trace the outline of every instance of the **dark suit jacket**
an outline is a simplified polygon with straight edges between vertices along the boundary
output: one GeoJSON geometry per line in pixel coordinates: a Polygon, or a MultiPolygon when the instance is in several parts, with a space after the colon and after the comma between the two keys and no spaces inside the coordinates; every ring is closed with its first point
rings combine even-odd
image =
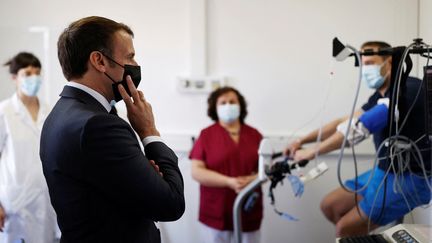
{"type": "Polygon", "coordinates": [[[145,156],[141,150],[136,136],[130,125],[117,116],[109,114],[101,104],[87,93],[74,87],[66,86],[63,91],[59,100],[46,120],[41,135],[40,155],[43,166],[43,170],[49,189],[52,204],[57,214],[59,226],[62,232],[62,242],[123,242],[127,243],[142,242],[160,242],[160,234],[153,221],[170,221],[179,219],[185,211],[183,180],[177,164],[177,157],[169,147],[160,142],[152,142],[145,147],[145,156]],[[149,159],[155,160],[163,175],[163,179],[149,163],[149,159]]]}

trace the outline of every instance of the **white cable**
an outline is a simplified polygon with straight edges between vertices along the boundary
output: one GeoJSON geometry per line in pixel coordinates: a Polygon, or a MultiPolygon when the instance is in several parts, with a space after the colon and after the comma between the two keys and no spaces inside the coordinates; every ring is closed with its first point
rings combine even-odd
{"type": "MultiPolygon", "coordinates": [[[[412,173],[412,172],[409,166],[410,164],[410,160],[405,161],[405,166],[403,162],[402,154],[399,150],[397,154],[393,153],[394,149],[390,149],[390,157],[391,161],[390,168],[392,168],[395,175],[395,181],[394,183],[398,185],[405,202],[411,212],[411,208],[405,194],[402,189],[399,180],[399,174],[403,175],[403,171],[405,171],[405,167],[408,167],[409,172],[412,173]],[[398,163],[398,171],[395,170],[394,163],[394,158],[396,158],[398,163]]],[[[421,83],[414,100],[407,113],[406,112],[406,116],[401,124],[401,126],[399,129],[399,118],[397,113],[395,114],[391,113],[390,126],[393,124],[393,115],[395,115],[396,125],[396,134],[394,137],[396,142],[401,138],[400,133],[405,125],[408,118],[414,106],[418,99],[423,83],[421,83]]],[[[402,73],[402,67],[404,63],[410,49],[410,48],[416,44],[411,44],[404,52],[401,60],[398,67],[397,74],[396,92],[397,93],[393,92],[393,101],[396,94],[395,112],[398,112],[399,102],[399,95],[401,83],[402,73]]],[[[416,143],[421,140],[421,138],[414,142],[408,138],[404,137],[404,140],[407,140],[418,155],[418,159],[421,160],[419,164],[423,172],[424,178],[427,185],[432,190],[431,184],[429,181],[425,167],[422,155],[416,143]]],[[[415,193],[418,194],[416,190],[415,189],[415,193]]],[[[428,56],[428,62],[429,60],[429,54],[428,56]]],[[[429,53],[429,47],[428,50],[429,53]]],[[[390,130],[391,133],[391,127],[390,130]]],[[[406,155],[409,156],[409,154],[406,155]]]]}
{"type": "Polygon", "coordinates": [[[331,68],[329,81],[328,88],[326,94],[320,114],[321,114],[320,124],[317,138],[315,148],[315,167],[319,166],[318,165],[318,158],[320,154],[319,153],[319,147],[322,141],[321,142],[323,123],[324,117],[324,113],[326,109],[326,105],[328,101],[330,95],[330,91],[331,91],[333,86],[332,86],[334,79],[334,72],[333,72],[335,65],[335,60],[332,61],[332,66],[331,68]]]}
{"type": "MultiPolygon", "coordinates": [[[[405,62],[405,60],[409,53],[410,48],[416,45],[415,43],[411,43],[404,51],[402,57],[399,63],[397,72],[396,73],[396,89],[393,90],[392,98],[393,102],[395,98],[395,91],[396,93],[396,101],[394,106],[396,110],[394,110],[396,114],[391,113],[390,126],[393,122],[393,115],[395,115],[396,119],[396,131],[398,131],[399,113],[398,109],[399,105],[399,97],[398,95],[400,91],[400,86],[402,75],[403,70],[403,66],[405,62]]],[[[391,132],[391,128],[390,127],[390,132],[391,132]]]]}
{"type": "MultiPolygon", "coordinates": [[[[350,49],[354,52],[356,57],[359,62],[359,76],[357,88],[352,108],[349,118],[349,120],[347,128],[345,133],[344,136],[338,160],[337,171],[338,179],[339,183],[344,190],[352,192],[352,190],[351,190],[344,185],[341,178],[341,164],[343,157],[344,151],[351,126],[351,125],[356,107],[356,105],[359,95],[360,88],[361,86],[362,70],[363,66],[361,60],[359,51],[355,48],[349,45],[345,45],[347,46],[345,47],[350,49]]],[[[372,174],[373,176],[373,171],[372,174]]]]}
{"type": "MultiPolygon", "coordinates": [[[[423,135],[415,141],[413,142],[415,143],[419,142],[419,141],[425,137],[426,137],[426,134],[423,135]]],[[[380,157],[377,159],[382,160],[388,158],[388,156],[384,156],[386,157],[380,157]]],[[[406,149],[404,149],[399,152],[400,153],[402,153],[408,150],[408,148],[406,149]]],[[[422,151],[426,151],[424,150],[419,150],[422,151]]],[[[431,149],[427,149],[425,150],[429,150],[431,149]]]]}
{"type": "MultiPolygon", "coordinates": [[[[291,140],[299,130],[303,128],[307,125],[309,124],[317,118],[320,117],[320,122],[317,139],[316,140],[316,145],[313,146],[318,149],[321,141],[322,131],[324,116],[324,112],[333,86],[332,86],[334,79],[334,70],[336,62],[337,61],[333,60],[331,61],[330,70],[330,74],[326,94],[322,103],[323,104],[320,108],[318,112],[314,115],[312,119],[309,120],[298,128],[294,130],[294,131],[288,138],[288,140],[291,140]]],[[[315,167],[318,166],[318,160],[319,152],[316,148],[315,157],[315,167]]]]}
{"type": "MultiPolygon", "coordinates": [[[[374,170],[378,165],[378,155],[381,150],[386,146],[386,144],[385,142],[389,139],[385,139],[380,145],[377,150],[377,152],[375,155],[374,162],[371,170],[371,174],[369,176],[367,181],[364,186],[356,190],[353,190],[347,187],[343,184],[340,186],[349,192],[356,193],[362,192],[361,191],[365,190],[372,180],[373,177],[375,172],[374,170]]],[[[340,176],[340,172],[338,168],[338,176],[340,176]]]]}
{"type": "MultiPolygon", "coordinates": [[[[373,212],[378,194],[382,187],[386,177],[387,177],[391,169],[395,175],[395,182],[393,183],[398,183],[398,179],[399,173],[403,174],[403,171],[400,170],[403,166],[398,167],[399,170],[396,170],[394,163],[395,154],[393,152],[395,144],[389,143],[393,145],[390,148],[390,158],[391,162],[389,167],[387,170],[385,175],[378,188],[375,196],[373,201],[371,211],[369,215],[368,228],[368,233],[370,229],[370,222],[369,222],[373,212]]],[[[426,174],[426,171],[424,167],[424,162],[420,152],[417,145],[413,141],[406,137],[400,135],[398,136],[394,136],[387,139],[382,142],[377,153],[378,154],[383,145],[388,142],[387,140],[395,139],[395,141],[401,140],[408,141],[413,149],[419,156],[420,163],[419,164],[422,168],[424,174],[424,178],[426,183],[432,192],[432,187],[428,177],[426,174]]],[[[400,191],[410,212],[412,210],[408,201],[405,194],[401,188],[399,185],[400,191]]],[[[404,160],[402,158],[398,158],[399,163],[404,160]]],[[[418,176],[415,174],[410,172],[411,175],[418,176]]],[[[400,153],[398,157],[402,156],[400,153]]],[[[417,191],[414,192],[418,194],[417,191]]]]}
{"type": "MultiPolygon", "coordinates": [[[[398,135],[403,128],[410,114],[416,103],[421,92],[424,80],[422,78],[416,96],[406,114],[406,116],[402,123],[400,128],[396,130],[396,132],[398,135]]],[[[429,60],[430,59],[429,52],[430,50],[428,45],[425,45],[426,48],[428,52],[427,64],[425,65],[428,66],[429,60]]],[[[399,88],[401,80],[400,81],[401,76],[401,74],[398,81],[398,94],[399,92],[399,88]]],[[[406,61],[405,60],[405,58],[400,61],[402,62],[406,61]]],[[[398,126],[398,122],[396,122],[396,126],[398,126]]],[[[399,96],[396,97],[399,98],[399,96]]],[[[397,105],[399,104],[395,104],[397,105]]],[[[395,106],[397,107],[399,106],[395,106]]],[[[408,51],[408,48],[407,49],[408,51]]],[[[398,100],[397,101],[398,103],[398,100]]]]}
{"type": "MultiPolygon", "coordinates": [[[[410,195],[412,199],[413,199],[418,206],[419,204],[421,208],[422,207],[422,203],[419,195],[417,191],[417,188],[414,187],[414,194],[416,195],[412,196],[411,195],[410,193],[410,195]]],[[[412,185],[416,184],[415,183],[413,179],[413,176],[414,174],[408,166],[409,176],[409,178],[411,182],[412,185]]]]}
{"type": "MultiPolygon", "coordinates": [[[[401,176],[402,180],[404,179],[403,172],[399,170],[397,172],[395,167],[393,167],[393,171],[395,176],[395,179],[393,183],[393,189],[395,193],[397,192],[401,193],[402,197],[403,197],[404,201],[408,208],[410,213],[412,210],[411,205],[410,205],[401,185],[400,184],[399,180],[399,176],[401,176]],[[399,188],[396,188],[397,187],[399,188]]],[[[401,164],[402,159],[403,158],[399,158],[398,160],[401,164]]],[[[412,218],[412,220],[414,223],[414,218],[412,218]]],[[[402,185],[404,182],[405,181],[402,181],[402,185]]],[[[401,154],[400,157],[402,156],[401,154]]],[[[399,168],[401,168],[400,166],[399,168]]],[[[410,216],[412,217],[412,215],[410,216]]]]}
{"type": "Polygon", "coordinates": [[[406,114],[405,118],[402,122],[400,127],[397,131],[397,134],[399,134],[402,130],[406,123],[410,114],[416,103],[422,90],[423,83],[423,79],[422,79],[419,86],[416,96],[413,101],[411,105],[406,114]]]}
{"type": "MultiPolygon", "coordinates": [[[[375,167],[377,166],[378,155],[383,147],[388,143],[391,145],[389,149],[391,155],[389,159],[391,160],[389,168],[387,168],[386,172],[380,184],[377,189],[377,193],[375,194],[368,220],[368,233],[370,230],[370,225],[371,217],[373,213],[373,209],[376,204],[376,200],[386,178],[392,169],[396,177],[401,173],[403,174],[403,171],[397,170],[393,163],[395,163],[394,159],[396,155],[393,152],[395,145],[390,141],[398,139],[410,142],[410,144],[419,155],[421,155],[417,145],[413,141],[406,137],[398,135],[400,136],[394,136],[386,139],[382,142],[378,148],[375,156],[374,165],[371,171],[371,173],[366,184],[361,188],[355,191],[357,193],[365,189],[369,185],[374,174],[375,167]]],[[[432,187],[425,170],[424,167],[423,159],[424,158],[420,157],[420,164],[423,168],[422,169],[426,183],[432,192],[432,187]]],[[[401,189],[400,193],[402,193],[403,198],[409,209],[411,212],[411,208],[405,194],[401,189]]],[[[395,183],[399,183],[398,178],[395,178],[395,183]]],[[[411,175],[417,176],[417,175],[411,172],[411,175]]],[[[415,142],[418,142],[423,136],[415,142]]],[[[401,157],[398,161],[402,161],[401,157]]],[[[403,167],[402,165],[399,169],[403,167]]]]}
{"type": "MultiPolygon", "coordinates": [[[[414,148],[415,148],[415,152],[416,152],[420,161],[420,163],[419,164],[422,170],[424,178],[426,182],[426,183],[431,191],[432,191],[432,186],[430,180],[431,175],[427,175],[426,168],[425,170],[424,161],[421,152],[420,152],[418,147],[415,143],[411,143],[414,148]]],[[[418,176],[415,174],[414,174],[414,175],[418,176]]]]}
{"type": "Polygon", "coordinates": [[[386,180],[386,176],[387,177],[390,170],[390,166],[386,171],[384,175],[383,179],[379,185],[377,189],[377,191],[374,197],[374,199],[371,206],[371,210],[368,216],[368,221],[367,232],[370,232],[370,227],[371,219],[376,202],[377,197],[379,193],[378,193],[381,189],[381,188],[386,180]]]}
{"type": "MultiPolygon", "coordinates": [[[[390,164],[386,171],[384,176],[378,188],[373,201],[371,211],[369,215],[368,226],[368,233],[370,229],[371,218],[379,192],[391,170],[392,170],[395,177],[393,184],[393,191],[400,191],[400,192],[410,212],[411,211],[411,207],[400,183],[401,183],[399,177],[403,180],[402,183],[405,183],[405,179],[402,172],[408,168],[409,173],[412,173],[410,167],[411,161],[409,151],[407,151],[407,158],[405,161],[402,156],[405,151],[409,148],[414,150],[417,154],[420,161],[419,166],[421,167],[425,181],[431,191],[432,191],[432,186],[426,171],[422,155],[416,143],[423,139],[426,134],[422,136],[414,142],[408,138],[400,135],[400,132],[403,128],[419,96],[423,83],[421,83],[413,103],[410,107],[399,129],[399,120],[400,118],[398,113],[399,101],[399,95],[401,83],[403,66],[411,48],[417,44],[413,43],[405,49],[398,67],[396,74],[396,87],[393,91],[392,96],[392,100],[396,100],[394,107],[395,115],[391,110],[390,121],[389,138],[385,139],[379,146],[376,153],[373,168],[367,182],[362,188],[353,191],[345,186],[342,182],[341,175],[341,161],[343,157],[343,151],[346,145],[348,134],[353,117],[356,102],[357,102],[361,79],[361,71],[362,67],[360,63],[360,74],[359,83],[352,111],[350,116],[348,125],[341,148],[341,150],[338,161],[338,181],[342,188],[348,191],[357,193],[365,189],[370,183],[374,175],[374,171],[378,160],[385,159],[390,159],[390,164]],[[382,158],[377,158],[381,150],[388,142],[390,151],[389,156],[382,158]],[[406,149],[397,147],[397,142],[401,140],[408,143],[411,146],[406,149]],[[395,119],[396,133],[392,137],[391,130],[395,119]],[[396,170],[395,163],[397,159],[398,166],[396,170]]],[[[360,60],[360,56],[357,50],[347,45],[347,47],[353,50],[359,60],[360,60]]],[[[430,54],[429,53],[429,46],[427,46],[428,54],[428,58],[427,63],[429,63],[430,54]]],[[[410,175],[419,176],[414,173],[410,175]]],[[[414,192],[418,195],[417,191],[414,192]]]]}

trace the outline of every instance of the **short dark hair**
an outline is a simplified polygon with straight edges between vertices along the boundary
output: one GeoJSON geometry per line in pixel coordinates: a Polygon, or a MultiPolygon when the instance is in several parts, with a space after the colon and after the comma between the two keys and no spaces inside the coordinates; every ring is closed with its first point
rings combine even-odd
{"type": "Polygon", "coordinates": [[[390,48],[391,48],[391,45],[385,42],[381,41],[368,41],[364,43],[363,43],[361,47],[362,51],[365,47],[375,47],[379,49],[390,48]]]}
{"type": "Polygon", "coordinates": [[[31,66],[37,68],[42,68],[41,64],[39,60],[36,56],[31,53],[27,52],[20,52],[4,64],[4,66],[9,66],[9,70],[10,74],[14,74],[16,75],[20,69],[25,68],[31,66]]]}
{"type": "Polygon", "coordinates": [[[229,92],[234,92],[238,98],[240,107],[240,115],[239,119],[242,124],[243,124],[248,112],[247,111],[247,106],[246,102],[244,98],[238,90],[232,87],[226,86],[217,89],[210,94],[208,98],[208,108],[207,113],[210,118],[214,121],[218,121],[219,120],[217,114],[217,101],[220,96],[229,92]]]}
{"type": "Polygon", "coordinates": [[[60,36],[57,44],[58,48],[58,58],[64,75],[67,80],[70,80],[76,78],[81,78],[86,71],[87,73],[87,64],[91,52],[96,51],[103,51],[104,54],[111,55],[113,48],[112,44],[113,35],[118,31],[123,30],[133,37],[133,32],[128,26],[103,17],[95,16],[90,16],[78,20],[72,23],[64,30],[60,36]]]}

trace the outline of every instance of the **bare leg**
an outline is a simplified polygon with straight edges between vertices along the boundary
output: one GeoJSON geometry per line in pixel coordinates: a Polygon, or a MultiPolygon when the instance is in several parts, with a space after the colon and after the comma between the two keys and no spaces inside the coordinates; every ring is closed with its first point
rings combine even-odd
{"type": "MultiPolygon", "coordinates": [[[[343,237],[360,235],[364,235],[368,234],[368,218],[363,211],[359,207],[360,215],[359,216],[358,210],[354,207],[339,220],[336,225],[336,237],[343,237]]],[[[375,229],[380,226],[372,223],[370,225],[370,231],[375,229]]]]}
{"type": "MultiPolygon", "coordinates": [[[[347,213],[352,209],[355,208],[355,204],[354,193],[348,192],[342,188],[339,188],[326,195],[324,199],[321,202],[320,206],[323,213],[327,219],[336,225],[339,220],[347,213]]],[[[357,195],[358,202],[363,198],[359,195],[357,195]]]]}

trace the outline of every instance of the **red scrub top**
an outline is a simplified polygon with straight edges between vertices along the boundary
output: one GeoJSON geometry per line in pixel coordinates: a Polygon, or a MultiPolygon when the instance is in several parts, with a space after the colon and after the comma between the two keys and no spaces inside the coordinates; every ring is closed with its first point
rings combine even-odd
{"type": "MultiPolygon", "coordinates": [[[[258,172],[258,150],[262,135],[255,129],[245,124],[241,125],[239,142],[237,143],[231,138],[229,134],[218,122],[201,131],[201,134],[194,145],[190,155],[190,159],[199,160],[203,161],[208,169],[212,170],[231,177],[251,175],[258,172]]],[[[200,202],[199,221],[210,227],[220,230],[233,230],[233,214],[232,216],[234,202],[237,195],[231,188],[209,187],[200,185],[200,202]]],[[[259,230],[263,215],[262,196],[261,187],[257,191],[260,195],[255,204],[254,208],[248,212],[242,212],[242,228],[244,232],[259,230]]]]}

